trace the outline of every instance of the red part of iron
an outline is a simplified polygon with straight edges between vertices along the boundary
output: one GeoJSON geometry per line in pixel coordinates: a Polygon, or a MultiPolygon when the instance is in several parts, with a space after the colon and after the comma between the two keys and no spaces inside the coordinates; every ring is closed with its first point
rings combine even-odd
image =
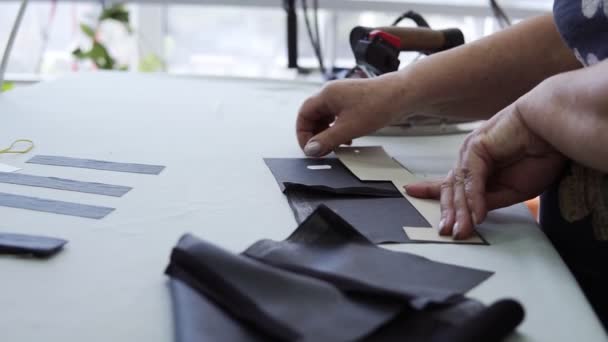
{"type": "Polygon", "coordinates": [[[395,48],[399,49],[401,45],[401,39],[397,36],[388,33],[380,30],[374,30],[368,34],[370,39],[376,39],[374,38],[379,37],[384,41],[385,41],[389,44],[395,48]]]}

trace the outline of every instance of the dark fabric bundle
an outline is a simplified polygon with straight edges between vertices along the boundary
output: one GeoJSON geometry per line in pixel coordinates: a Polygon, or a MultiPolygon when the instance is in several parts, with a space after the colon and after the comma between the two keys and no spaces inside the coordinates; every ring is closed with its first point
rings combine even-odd
{"type": "MultiPolygon", "coordinates": [[[[326,207],[319,207],[287,240],[279,242],[267,240],[258,241],[239,256],[190,235],[185,235],[174,249],[166,272],[171,276],[170,285],[173,301],[177,341],[266,341],[270,340],[299,341],[352,341],[356,340],[377,341],[449,341],[455,336],[459,338],[494,336],[477,332],[479,327],[468,321],[488,311],[480,303],[463,297],[464,293],[490,276],[488,272],[434,262],[418,256],[386,250],[374,245],[350,225],[326,207]],[[460,327],[466,328],[467,332],[462,332],[460,327]]],[[[519,322],[502,329],[493,327],[489,330],[504,332],[497,340],[512,331],[519,322]]],[[[493,326],[502,324],[500,319],[493,318],[486,321],[493,326]]],[[[492,318],[505,316],[501,310],[494,310],[492,318]]]]}

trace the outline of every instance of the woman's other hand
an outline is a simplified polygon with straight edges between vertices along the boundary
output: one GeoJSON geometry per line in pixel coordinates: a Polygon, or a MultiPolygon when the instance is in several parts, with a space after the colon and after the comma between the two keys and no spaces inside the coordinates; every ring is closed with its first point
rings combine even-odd
{"type": "Polygon", "coordinates": [[[522,116],[522,110],[542,111],[544,106],[548,111],[536,115],[551,115],[551,105],[539,106],[535,104],[549,103],[552,99],[552,93],[543,93],[543,89],[536,89],[500,112],[482,126],[467,136],[461,148],[457,164],[441,182],[423,182],[409,185],[406,189],[409,194],[415,197],[440,199],[441,208],[440,235],[452,235],[457,239],[465,239],[472,235],[475,224],[481,223],[489,210],[509,206],[537,196],[549,186],[560,174],[565,158],[546,141],[534,133],[526,124],[522,116]],[[528,103],[529,99],[534,99],[534,105],[528,103]]]}

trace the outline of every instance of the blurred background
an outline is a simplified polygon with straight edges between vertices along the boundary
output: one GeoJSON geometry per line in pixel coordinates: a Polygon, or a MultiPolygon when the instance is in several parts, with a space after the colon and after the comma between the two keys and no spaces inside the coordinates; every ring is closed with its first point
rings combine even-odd
{"type": "MultiPolygon", "coordinates": [[[[14,82],[26,82],[55,77],[62,74],[103,69],[194,75],[221,75],[245,77],[264,77],[284,79],[303,78],[321,79],[320,73],[299,73],[287,67],[287,54],[285,2],[280,0],[223,1],[189,0],[152,3],[148,2],[60,1],[33,1],[28,6],[7,67],[7,79],[14,82]]],[[[320,45],[322,49],[324,64],[328,67],[353,67],[354,59],[348,40],[349,30],[358,25],[371,27],[389,25],[403,12],[414,10],[423,15],[433,28],[457,27],[463,32],[467,42],[474,40],[499,30],[501,26],[487,0],[434,0],[400,1],[320,0],[317,12],[320,45]]],[[[498,1],[512,22],[551,10],[551,1],[543,0],[498,1]]],[[[315,68],[318,63],[305,27],[300,1],[295,1],[298,24],[298,65],[305,68],[315,68]]],[[[0,1],[0,51],[3,50],[19,6],[20,1],[0,1]]],[[[402,53],[400,58],[407,61],[413,59],[417,54],[402,53]]],[[[406,26],[414,24],[405,20],[399,25],[406,26]]]]}
{"type": "MultiPolygon", "coordinates": [[[[0,92],[71,73],[110,70],[125,72],[152,72],[191,76],[215,76],[301,80],[320,82],[327,80],[332,71],[351,68],[356,64],[348,35],[355,26],[375,27],[391,25],[400,15],[412,10],[421,15],[433,29],[456,28],[461,30],[467,43],[502,29],[525,18],[551,11],[552,0],[248,0],[154,0],[126,2],[37,0],[29,3],[7,64],[6,80],[0,92]],[[287,14],[290,10],[294,14],[297,30],[294,39],[297,50],[297,68],[288,68],[288,43],[287,14]],[[321,63],[327,72],[321,73],[321,63]]],[[[0,1],[0,54],[4,50],[22,1],[0,1]]],[[[444,121],[433,120],[422,125],[422,133],[440,134],[446,133],[444,121]]],[[[403,52],[398,55],[401,68],[424,56],[416,52],[403,52]]],[[[536,217],[538,209],[538,200],[527,203],[536,217]]],[[[417,26],[411,19],[405,19],[398,26],[417,26]]]]}

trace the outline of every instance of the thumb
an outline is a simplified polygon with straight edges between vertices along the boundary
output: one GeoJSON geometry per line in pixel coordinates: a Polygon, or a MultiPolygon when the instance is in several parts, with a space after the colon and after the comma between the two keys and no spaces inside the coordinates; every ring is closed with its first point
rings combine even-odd
{"type": "Polygon", "coordinates": [[[335,124],[314,136],[308,141],[304,148],[304,153],[310,157],[320,157],[329,153],[340,145],[349,143],[353,139],[357,137],[355,132],[350,125],[342,124],[338,120],[335,124]]]}

